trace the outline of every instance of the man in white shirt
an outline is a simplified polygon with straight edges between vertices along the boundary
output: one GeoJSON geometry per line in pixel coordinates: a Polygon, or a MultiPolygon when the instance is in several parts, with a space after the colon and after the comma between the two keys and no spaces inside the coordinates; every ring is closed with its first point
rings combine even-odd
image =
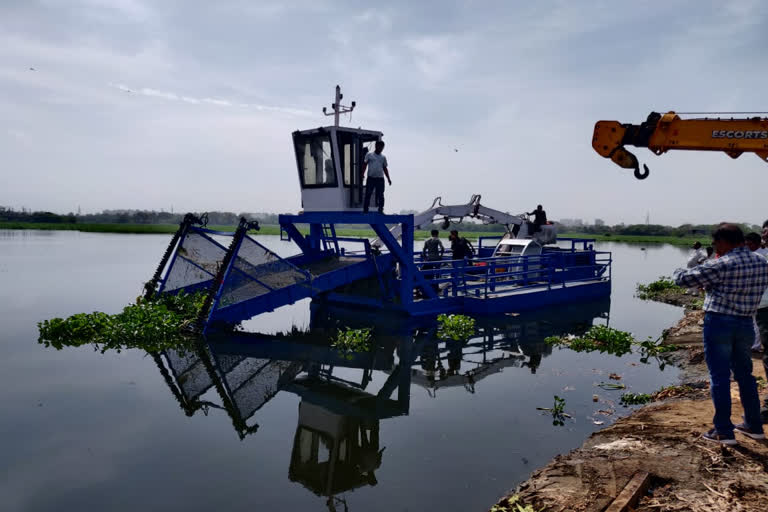
{"type": "Polygon", "coordinates": [[[688,260],[687,264],[687,268],[692,268],[697,266],[704,262],[707,258],[706,250],[702,249],[702,244],[697,241],[693,246],[694,250],[688,260]]]}
{"type": "Polygon", "coordinates": [[[383,213],[384,201],[384,178],[386,178],[391,187],[391,180],[389,175],[386,157],[382,154],[385,144],[383,141],[377,141],[375,145],[375,152],[366,154],[363,166],[363,177],[367,173],[366,188],[363,206],[363,213],[368,213],[371,197],[375,190],[377,204],[379,213],[383,213]]]}

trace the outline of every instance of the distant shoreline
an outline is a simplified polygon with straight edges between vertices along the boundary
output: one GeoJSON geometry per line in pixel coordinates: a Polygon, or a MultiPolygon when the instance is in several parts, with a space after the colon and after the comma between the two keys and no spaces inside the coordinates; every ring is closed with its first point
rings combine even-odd
{"type": "MultiPolygon", "coordinates": [[[[43,223],[21,222],[0,222],[0,229],[17,230],[54,230],[77,231],[93,233],[143,234],[173,234],[178,228],[177,224],[80,223],[43,223]]],[[[559,237],[587,238],[599,241],[609,241],[636,244],[668,244],[679,246],[690,247],[695,241],[699,241],[706,245],[710,242],[707,236],[688,236],[684,237],[666,236],[622,235],[600,235],[571,232],[559,233],[559,237]]],[[[375,237],[375,233],[369,229],[337,229],[337,235],[345,236],[375,237]]],[[[502,236],[499,232],[484,232],[466,231],[462,233],[469,238],[502,236]]],[[[276,225],[263,225],[258,233],[265,235],[280,235],[280,228],[276,225]]],[[[233,231],[235,226],[207,226],[211,229],[223,231],[233,231]]],[[[429,232],[425,230],[420,230],[415,233],[415,239],[423,239],[429,237],[429,232]]]]}

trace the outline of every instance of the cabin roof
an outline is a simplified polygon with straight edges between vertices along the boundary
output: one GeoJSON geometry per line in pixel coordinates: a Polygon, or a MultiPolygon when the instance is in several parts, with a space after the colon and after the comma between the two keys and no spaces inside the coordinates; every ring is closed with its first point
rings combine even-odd
{"type": "Polygon", "coordinates": [[[373,130],[368,130],[360,128],[344,127],[326,126],[324,127],[320,127],[304,130],[297,130],[292,133],[295,135],[299,134],[304,135],[311,135],[319,133],[327,133],[335,130],[338,132],[354,133],[362,135],[368,135],[376,137],[384,136],[382,132],[373,130]]]}

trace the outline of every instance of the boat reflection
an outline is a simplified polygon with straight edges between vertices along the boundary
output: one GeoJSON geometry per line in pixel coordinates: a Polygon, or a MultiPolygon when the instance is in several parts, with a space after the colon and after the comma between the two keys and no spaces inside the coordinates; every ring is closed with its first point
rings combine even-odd
{"type": "Polygon", "coordinates": [[[477,319],[475,336],[464,342],[438,340],[435,325],[408,323],[401,318],[368,317],[361,313],[334,309],[324,305],[313,305],[310,331],[276,335],[237,333],[209,340],[188,352],[168,350],[154,356],[161,373],[185,414],[192,416],[198,411],[222,410],[230,417],[235,431],[241,439],[259,430],[255,418],[259,409],[281,392],[293,393],[301,398],[297,413],[297,423],[288,473],[289,478],[327,500],[326,504],[332,510],[346,502],[337,496],[365,485],[377,485],[376,471],[381,467],[384,451],[380,427],[381,420],[408,414],[411,388],[415,385],[437,398],[439,389],[461,387],[475,394],[483,379],[506,369],[514,368],[535,373],[552,349],[544,340],[548,336],[584,331],[597,319],[608,319],[609,300],[516,315],[477,319]],[[374,348],[367,353],[345,353],[328,346],[328,338],[339,327],[359,328],[373,326],[376,334],[374,348]]]}

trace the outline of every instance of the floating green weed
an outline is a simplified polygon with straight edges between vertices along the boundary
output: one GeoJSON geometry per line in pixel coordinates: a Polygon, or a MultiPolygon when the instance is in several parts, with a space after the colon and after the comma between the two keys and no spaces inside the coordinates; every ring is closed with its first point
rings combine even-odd
{"type": "Polygon", "coordinates": [[[350,329],[338,330],[335,338],[333,338],[331,345],[335,348],[348,352],[370,352],[372,343],[372,330],[368,328],[363,329],[350,329]]]}
{"type": "Polygon", "coordinates": [[[555,345],[563,345],[568,347],[577,352],[587,352],[598,351],[602,353],[607,353],[619,356],[630,353],[634,339],[630,333],[605,326],[599,325],[594,325],[581,337],[549,337],[544,340],[548,343],[555,345]]]}
{"type": "Polygon", "coordinates": [[[614,383],[610,383],[602,382],[597,386],[600,387],[606,390],[617,390],[626,389],[626,385],[622,383],[618,384],[614,383]]]}
{"type": "Polygon", "coordinates": [[[555,394],[553,407],[549,408],[543,407],[537,407],[536,409],[541,411],[548,412],[552,415],[553,421],[553,425],[558,426],[563,426],[566,418],[571,418],[572,416],[564,412],[565,403],[565,399],[559,397],[555,394]]]}
{"type": "Polygon", "coordinates": [[[642,393],[632,393],[630,392],[622,394],[620,401],[624,406],[631,405],[636,405],[645,404],[650,402],[654,399],[651,395],[642,393]]]}
{"type": "Polygon", "coordinates": [[[662,370],[666,364],[662,358],[664,354],[679,349],[674,345],[664,344],[661,339],[653,340],[649,338],[645,341],[639,342],[634,339],[631,333],[601,325],[597,325],[592,327],[580,337],[567,336],[552,336],[544,339],[548,344],[564,346],[578,352],[588,352],[597,351],[618,356],[622,356],[632,352],[632,346],[640,348],[641,362],[648,363],[649,358],[655,358],[662,370]]]}
{"type": "Polygon", "coordinates": [[[471,317],[455,314],[448,315],[442,314],[437,317],[438,323],[438,337],[444,340],[466,341],[474,335],[475,331],[475,320],[471,317]]]}
{"type": "Polygon", "coordinates": [[[119,352],[124,349],[140,348],[150,352],[156,352],[171,348],[182,348],[192,339],[184,333],[184,328],[194,320],[205,298],[205,293],[187,294],[182,293],[175,295],[164,295],[152,300],[138,299],[136,303],[126,306],[121,313],[112,315],[101,312],[75,314],[65,319],[55,318],[38,322],[39,336],[38,342],[45,346],[60,349],[71,346],[93,345],[94,349],[103,353],[109,350],[115,350],[119,352]]]}
{"type": "Polygon", "coordinates": [[[657,280],[647,284],[637,284],[636,293],[637,297],[644,300],[650,300],[665,292],[677,292],[684,293],[685,289],[677,285],[668,277],[661,277],[657,280]]]}
{"type": "Polygon", "coordinates": [[[666,344],[660,339],[654,340],[650,337],[645,341],[637,343],[635,344],[640,347],[641,362],[647,365],[649,359],[653,358],[659,366],[660,370],[664,370],[666,363],[663,358],[664,354],[678,350],[680,347],[676,345],[666,344]]]}

